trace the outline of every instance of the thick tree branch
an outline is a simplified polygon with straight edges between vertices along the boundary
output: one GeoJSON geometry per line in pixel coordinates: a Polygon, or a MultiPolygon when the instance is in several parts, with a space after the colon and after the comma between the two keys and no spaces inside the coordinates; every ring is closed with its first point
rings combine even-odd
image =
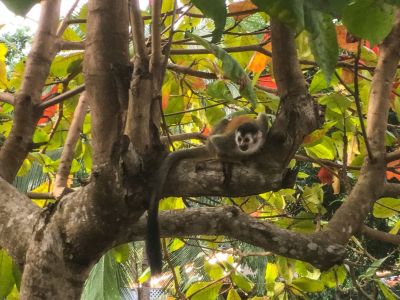
{"type": "Polygon", "coordinates": [[[15,98],[14,94],[5,92],[0,92],[0,102],[4,102],[9,104],[14,105],[15,98]]]}
{"type": "Polygon", "coordinates": [[[39,24],[38,31],[36,35],[30,52],[27,59],[24,74],[22,81],[21,88],[16,95],[14,103],[15,106],[13,127],[5,143],[0,152],[0,176],[10,183],[13,179],[26,156],[31,149],[32,139],[35,129],[36,122],[40,116],[40,111],[34,106],[39,105],[42,88],[48,75],[51,62],[56,54],[56,33],[60,9],[60,0],[47,0],[41,2],[42,7],[39,24]]]}
{"type": "Polygon", "coordinates": [[[385,183],[382,194],[381,193],[380,197],[390,197],[397,198],[400,194],[400,184],[394,183],[385,183]]]}
{"type": "Polygon", "coordinates": [[[64,50],[84,50],[85,48],[85,42],[75,42],[62,40],[58,40],[60,41],[57,41],[57,46],[59,51],[64,50]]]}
{"type": "Polygon", "coordinates": [[[31,202],[30,199],[23,195],[12,186],[2,179],[0,178],[0,229],[0,247],[5,248],[20,266],[23,266],[28,245],[30,239],[36,222],[39,219],[40,209],[31,202]]]}
{"type": "Polygon", "coordinates": [[[400,245],[400,235],[396,235],[377,230],[369,227],[365,225],[364,224],[361,228],[361,233],[362,233],[373,239],[384,242],[389,243],[396,245],[400,245]]]}
{"type": "MultiPolygon", "coordinates": [[[[344,249],[341,245],[329,244],[321,240],[316,240],[314,236],[301,234],[276,227],[268,222],[262,222],[255,219],[242,212],[237,208],[230,206],[222,206],[224,207],[190,209],[160,212],[160,228],[162,237],[180,237],[196,235],[223,235],[240,240],[284,256],[298,259],[312,263],[314,265],[323,269],[331,266],[332,262],[340,261],[344,253],[344,249]]],[[[134,226],[129,226],[129,236],[128,240],[142,240],[146,231],[146,218],[142,217],[134,226]]]]}
{"type": "Polygon", "coordinates": [[[371,149],[373,161],[366,159],[359,179],[345,203],[338,209],[329,223],[327,228],[327,232],[331,240],[339,243],[346,244],[349,238],[360,229],[363,221],[369,212],[373,203],[382,193],[386,167],[385,135],[389,105],[389,96],[400,56],[400,14],[398,14],[393,30],[380,46],[380,54],[376,70],[373,78],[367,117],[367,134],[371,149]]]}
{"type": "Polygon", "coordinates": [[[93,161],[95,165],[106,163],[117,158],[116,147],[122,133],[122,119],[121,110],[128,98],[128,79],[124,73],[128,71],[129,60],[128,41],[129,34],[128,29],[128,5],[126,0],[118,1],[89,1],[88,6],[87,38],[86,45],[84,71],[87,96],[91,108],[92,122],[92,133],[93,161]],[[110,26],[111,19],[113,26],[110,26]]]}

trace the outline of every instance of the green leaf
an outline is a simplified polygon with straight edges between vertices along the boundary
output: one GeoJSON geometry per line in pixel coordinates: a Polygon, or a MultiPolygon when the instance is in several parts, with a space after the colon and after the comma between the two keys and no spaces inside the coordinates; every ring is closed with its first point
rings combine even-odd
{"type": "Polygon", "coordinates": [[[32,165],[29,159],[24,159],[24,160],[19,170],[18,171],[17,176],[23,176],[27,175],[32,166],[32,165]]]}
{"type": "Polygon", "coordinates": [[[110,252],[109,252],[104,255],[94,267],[91,272],[88,279],[85,284],[84,290],[82,294],[82,300],[120,300],[120,293],[118,283],[116,267],[116,263],[110,252]]]}
{"type": "Polygon", "coordinates": [[[13,274],[13,262],[11,258],[6,252],[5,250],[0,250],[0,299],[2,299],[6,297],[12,290],[15,283],[15,280],[13,274]]]}
{"type": "Polygon", "coordinates": [[[6,67],[6,55],[8,51],[8,49],[5,43],[0,43],[0,89],[7,89],[9,84],[8,81],[6,67]]]}
{"type": "Polygon", "coordinates": [[[223,80],[217,80],[207,85],[207,89],[206,90],[207,94],[215,99],[223,99],[228,101],[232,101],[233,99],[232,95],[230,91],[223,80]]]}
{"type": "Polygon", "coordinates": [[[160,202],[159,206],[159,210],[167,210],[182,209],[186,207],[181,197],[169,197],[167,198],[163,198],[160,202]]]}
{"type": "Polygon", "coordinates": [[[267,263],[265,274],[266,290],[269,291],[273,290],[275,285],[275,281],[279,274],[277,265],[273,263],[267,263]]]}
{"type": "Polygon", "coordinates": [[[253,107],[256,105],[257,98],[254,90],[250,80],[247,74],[237,61],[223,49],[217,46],[210,43],[204,39],[191,33],[187,32],[187,35],[205,48],[212,52],[212,54],[222,62],[222,68],[225,76],[230,79],[236,83],[240,86],[239,90],[241,95],[251,103],[253,107]]]}
{"type": "Polygon", "coordinates": [[[319,67],[322,69],[326,82],[329,83],[334,72],[338,57],[339,51],[336,35],[335,27],[330,16],[312,9],[305,9],[305,23],[306,29],[309,33],[309,39],[311,50],[319,67]]]}
{"type": "MultiPolygon", "coordinates": [[[[225,110],[218,106],[212,106],[214,107],[207,108],[205,111],[206,118],[210,125],[214,125],[225,117],[225,110]]],[[[207,106],[214,104],[216,104],[215,103],[208,101],[206,101],[207,106]]]]}
{"type": "Polygon", "coordinates": [[[219,294],[219,291],[222,285],[222,283],[218,282],[219,283],[205,282],[197,282],[192,284],[186,292],[186,297],[190,298],[192,300],[205,300],[203,299],[212,300],[217,299],[219,294]]]}
{"type": "Polygon", "coordinates": [[[292,282],[292,286],[293,285],[302,291],[309,292],[320,292],[324,290],[324,285],[321,280],[316,280],[305,277],[301,277],[301,278],[294,279],[292,282]]]}
{"type": "Polygon", "coordinates": [[[169,252],[173,252],[178,250],[182,248],[185,244],[181,239],[179,239],[175,238],[169,246],[169,252]]]}
{"type": "Polygon", "coordinates": [[[286,1],[278,0],[268,0],[270,1],[262,0],[252,0],[253,3],[261,10],[265,12],[271,16],[278,18],[282,22],[288,24],[298,32],[300,32],[304,27],[304,19],[303,0],[284,0],[286,1]]]}
{"type": "Polygon", "coordinates": [[[225,3],[225,0],[213,0],[212,2],[201,0],[192,0],[191,2],[207,17],[212,19],[214,21],[215,27],[214,31],[212,33],[212,43],[218,43],[221,39],[224,29],[226,22],[227,15],[227,11],[225,3]]]}
{"type": "Polygon", "coordinates": [[[235,289],[231,288],[228,293],[227,300],[241,300],[241,298],[237,291],[235,289]]]}
{"type": "Polygon", "coordinates": [[[34,5],[40,2],[40,0],[2,0],[1,2],[10,10],[14,13],[16,14],[24,17],[34,5]]]}
{"type": "Polygon", "coordinates": [[[20,288],[21,281],[22,275],[22,274],[20,270],[18,265],[14,262],[13,263],[12,270],[14,279],[15,281],[16,286],[19,291],[20,288]]]}
{"type": "Polygon", "coordinates": [[[150,279],[151,275],[151,273],[150,268],[147,268],[141,275],[138,280],[139,283],[143,283],[150,279]]]}
{"type": "Polygon", "coordinates": [[[356,0],[350,2],[348,6],[344,8],[343,22],[344,24],[352,34],[361,38],[369,40],[373,44],[378,44],[389,34],[392,28],[395,17],[395,7],[382,1],[370,0],[356,0]]]}
{"type": "Polygon", "coordinates": [[[395,294],[389,287],[379,280],[376,280],[376,282],[378,285],[380,289],[386,300],[396,300],[400,299],[400,297],[395,294]]]}
{"type": "Polygon", "coordinates": [[[329,87],[338,83],[338,81],[335,77],[331,79],[330,83],[329,83],[326,81],[324,73],[322,71],[318,71],[313,77],[309,89],[310,94],[314,94],[319,92],[322,90],[329,88],[329,87]]]}
{"type": "Polygon", "coordinates": [[[224,270],[219,264],[213,263],[213,264],[207,261],[204,264],[204,269],[210,278],[212,280],[216,280],[222,278],[224,275],[224,270]]]}
{"type": "Polygon", "coordinates": [[[130,246],[127,242],[126,244],[122,244],[113,248],[111,252],[112,254],[112,255],[117,263],[122,263],[126,262],[129,258],[130,252],[130,246]]]}
{"type": "Polygon", "coordinates": [[[231,274],[231,278],[234,283],[240,288],[244,291],[248,293],[253,289],[254,285],[254,283],[244,275],[238,272],[234,272],[236,273],[231,274]]]}
{"type": "Polygon", "coordinates": [[[175,124],[179,123],[183,117],[185,113],[180,113],[178,112],[183,112],[184,110],[184,99],[181,95],[177,97],[170,97],[168,103],[168,104],[164,112],[166,119],[166,121],[168,125],[175,124]],[[173,114],[175,115],[168,116],[168,114],[173,114]],[[176,113],[180,114],[174,114],[176,113]]]}
{"type": "Polygon", "coordinates": [[[366,271],[363,275],[362,277],[370,277],[374,276],[377,270],[383,263],[388,257],[387,255],[386,257],[379,259],[375,260],[371,265],[366,271]]]}
{"type": "Polygon", "coordinates": [[[307,154],[311,156],[316,158],[332,160],[335,158],[336,150],[333,142],[331,138],[330,138],[326,136],[324,137],[323,137],[320,143],[316,145],[309,147],[305,147],[307,154]]]}
{"type": "Polygon", "coordinates": [[[321,274],[321,279],[324,284],[329,288],[335,288],[337,284],[343,284],[346,278],[347,274],[347,273],[344,266],[340,266],[335,266],[326,271],[321,274]]]}
{"type": "Polygon", "coordinates": [[[325,105],[331,110],[341,115],[343,115],[346,111],[352,104],[353,102],[347,97],[346,97],[339,93],[332,93],[327,95],[320,98],[319,101],[320,104],[325,105]]]}
{"type": "Polygon", "coordinates": [[[388,198],[381,198],[377,201],[375,203],[373,209],[373,213],[374,217],[379,218],[388,218],[399,214],[400,208],[400,200],[396,198],[392,198],[386,197],[388,198]]]}
{"type": "Polygon", "coordinates": [[[348,2],[352,0],[307,0],[307,1],[312,8],[318,10],[322,12],[328,13],[335,17],[341,16],[344,8],[348,3],[348,2]]]}

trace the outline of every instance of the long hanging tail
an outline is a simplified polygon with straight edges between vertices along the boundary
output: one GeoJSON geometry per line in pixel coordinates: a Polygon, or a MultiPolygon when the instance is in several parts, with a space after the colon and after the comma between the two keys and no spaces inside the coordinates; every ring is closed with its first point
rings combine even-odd
{"type": "Polygon", "coordinates": [[[160,232],[158,216],[158,204],[170,170],[176,163],[183,159],[190,158],[205,158],[210,156],[205,146],[201,146],[199,147],[177,151],[169,154],[162,164],[156,175],[157,177],[155,181],[156,186],[154,186],[151,195],[148,211],[146,245],[146,251],[151,271],[151,276],[156,275],[161,273],[162,269],[162,248],[160,238],[160,232]]]}
{"type": "Polygon", "coordinates": [[[162,269],[162,254],[161,250],[162,248],[160,238],[160,233],[158,217],[158,204],[157,193],[154,191],[151,196],[150,207],[148,211],[147,227],[146,244],[146,251],[151,271],[151,276],[161,273],[162,269]],[[152,204],[155,203],[155,206],[152,204]]]}

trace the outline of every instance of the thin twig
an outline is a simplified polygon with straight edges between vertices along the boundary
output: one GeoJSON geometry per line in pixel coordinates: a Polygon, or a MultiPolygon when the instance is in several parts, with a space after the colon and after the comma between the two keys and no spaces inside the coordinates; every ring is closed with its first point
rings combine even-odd
{"type": "Polygon", "coordinates": [[[84,91],[85,89],[85,85],[83,84],[72,90],[70,90],[51,99],[43,102],[38,105],[38,108],[42,110],[51,106],[59,103],[80,93],[84,91]]]}
{"type": "Polygon", "coordinates": [[[70,23],[69,22],[70,19],[73,12],[77,6],[80,0],[76,0],[69,10],[65,16],[63,20],[59,26],[56,34],[57,38],[60,38],[70,23]]]}
{"type": "Polygon", "coordinates": [[[138,0],[129,0],[130,8],[130,18],[132,34],[133,44],[136,56],[143,62],[147,60],[147,52],[145,46],[143,19],[141,15],[140,5],[138,0]]]}
{"type": "Polygon", "coordinates": [[[154,84],[154,88],[158,91],[161,85],[161,76],[162,74],[161,69],[162,65],[161,64],[162,57],[161,48],[161,22],[160,24],[162,0],[153,0],[152,5],[152,13],[151,36],[151,60],[150,71],[153,75],[154,84]]]}
{"type": "Polygon", "coordinates": [[[360,122],[360,124],[363,136],[367,151],[370,161],[374,160],[369,142],[364,124],[362,112],[360,99],[359,94],[358,73],[359,65],[359,61],[361,53],[361,39],[358,43],[358,47],[356,57],[354,63],[354,97],[360,122]]]}

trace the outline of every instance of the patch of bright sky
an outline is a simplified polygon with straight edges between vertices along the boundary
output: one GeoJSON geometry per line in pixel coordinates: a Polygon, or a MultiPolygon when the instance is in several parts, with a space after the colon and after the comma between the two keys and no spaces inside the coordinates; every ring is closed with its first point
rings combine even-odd
{"type": "MultiPolygon", "coordinates": [[[[40,15],[40,11],[41,7],[40,4],[36,4],[28,13],[25,18],[16,15],[7,9],[5,5],[0,2],[0,13],[1,11],[0,20],[0,25],[6,25],[0,29],[0,34],[10,32],[10,33],[14,32],[17,28],[28,27],[33,34],[37,28],[40,15]]],[[[61,17],[65,16],[75,1],[71,0],[63,0],[61,4],[61,17]]],[[[148,4],[148,0],[140,0],[140,5],[143,10],[148,4]]],[[[86,3],[88,1],[82,0],[78,3],[78,8],[74,11],[78,11],[79,7],[86,3]]]]}

